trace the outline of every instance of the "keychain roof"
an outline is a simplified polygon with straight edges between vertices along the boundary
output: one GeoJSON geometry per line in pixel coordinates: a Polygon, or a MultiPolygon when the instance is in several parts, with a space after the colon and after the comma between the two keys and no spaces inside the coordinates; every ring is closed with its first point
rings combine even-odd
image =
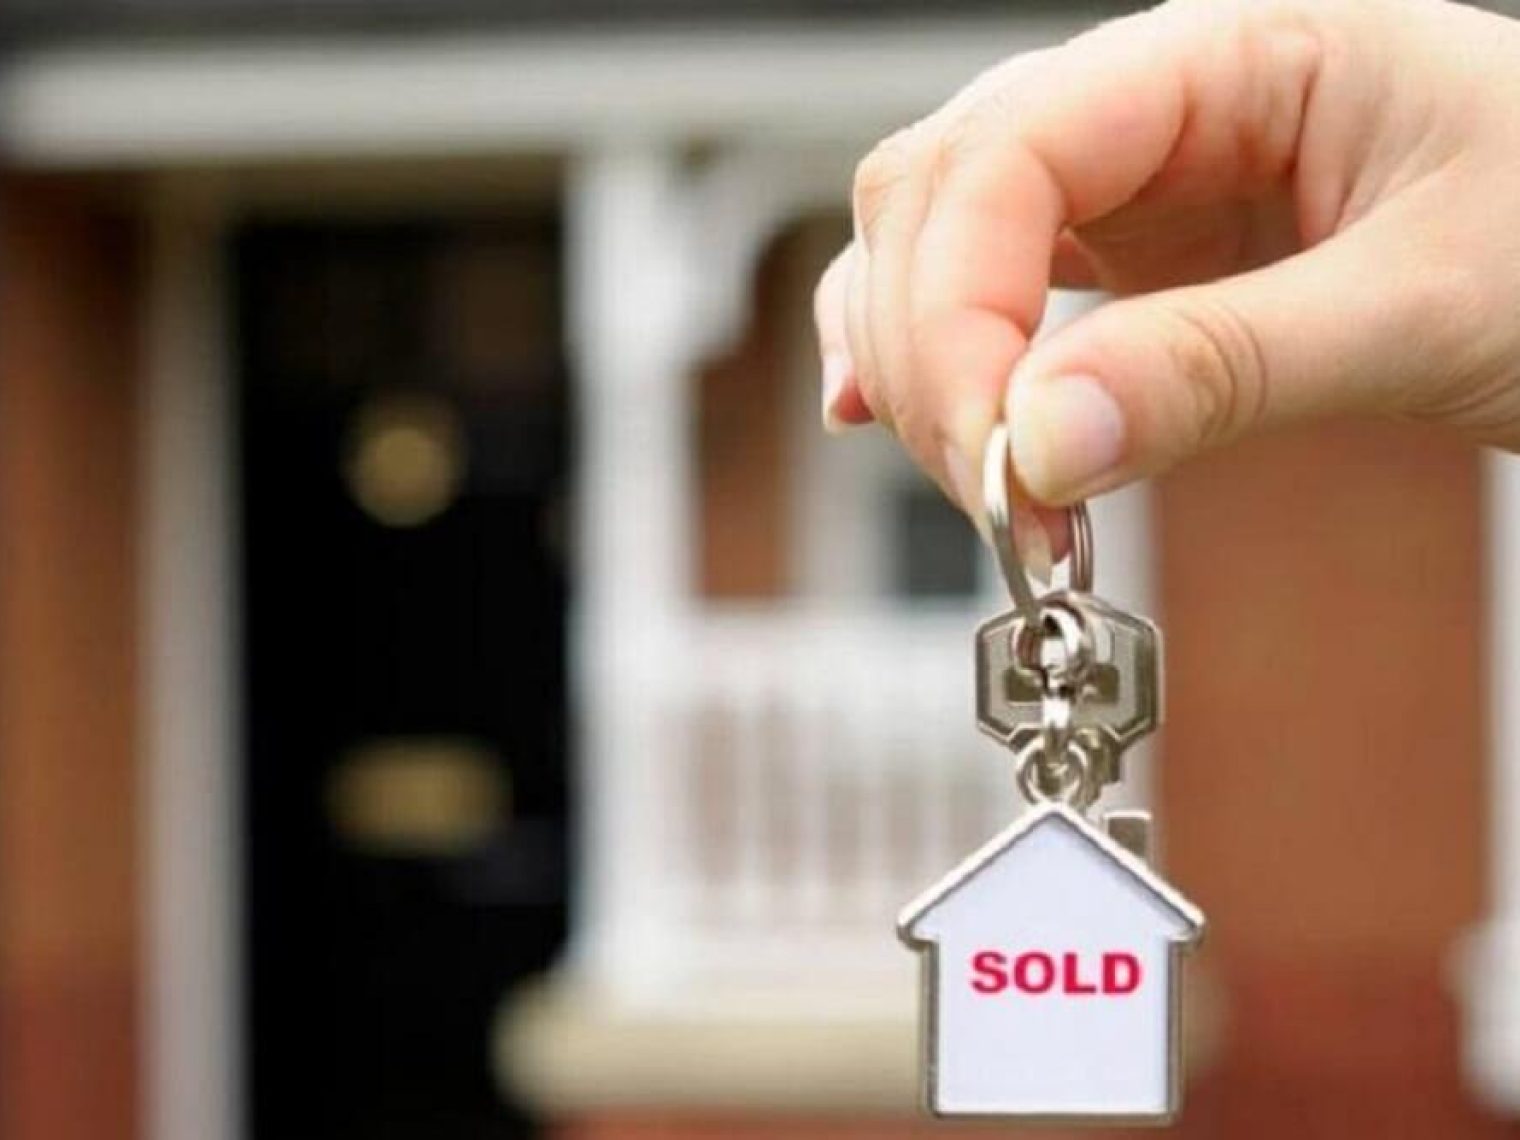
{"type": "Polygon", "coordinates": [[[1201,910],[1169,884],[1146,863],[1067,805],[1054,800],[1036,805],[977,850],[939,882],[910,903],[901,914],[897,925],[900,938],[912,948],[921,948],[934,940],[919,934],[923,921],[992,868],[1015,856],[1015,848],[1041,829],[1054,826],[1065,828],[1089,844],[1096,855],[1104,858],[1152,897],[1158,906],[1175,917],[1177,941],[1193,943],[1200,939],[1207,923],[1201,910]]]}

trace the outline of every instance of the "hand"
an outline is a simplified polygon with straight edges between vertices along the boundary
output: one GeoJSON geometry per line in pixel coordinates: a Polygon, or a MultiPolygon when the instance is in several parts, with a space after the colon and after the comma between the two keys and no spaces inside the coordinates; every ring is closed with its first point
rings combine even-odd
{"type": "Polygon", "coordinates": [[[1520,23],[1437,0],[1178,0],[988,71],[935,113],[880,143],[858,167],[854,188],[855,239],[822,277],[815,300],[830,425],[881,421],[975,519],[981,448],[999,412],[1008,417],[1018,478],[1037,500],[1062,505],[1166,468],[1200,450],[1298,418],[1350,412],[1444,420],[1480,440],[1520,449],[1520,23]],[[1051,286],[1100,287],[1119,296],[1029,349],[1051,286]]]}

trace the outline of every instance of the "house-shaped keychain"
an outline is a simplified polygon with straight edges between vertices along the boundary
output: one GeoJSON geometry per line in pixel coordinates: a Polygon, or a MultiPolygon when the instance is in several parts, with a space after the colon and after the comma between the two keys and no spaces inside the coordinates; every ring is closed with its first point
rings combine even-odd
{"type": "Polygon", "coordinates": [[[1051,801],[1029,811],[903,912],[898,929],[905,943],[923,954],[925,1102],[939,1116],[1015,1116],[1067,1121],[1088,1118],[1162,1123],[1174,1116],[1179,1106],[1181,953],[1202,936],[1202,913],[1155,874],[1144,860],[1065,805],[1051,801]]]}

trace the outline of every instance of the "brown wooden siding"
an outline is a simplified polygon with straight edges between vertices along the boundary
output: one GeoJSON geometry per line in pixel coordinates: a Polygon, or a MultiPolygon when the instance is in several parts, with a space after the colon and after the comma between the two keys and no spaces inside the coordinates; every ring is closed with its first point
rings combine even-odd
{"type": "Polygon", "coordinates": [[[1482,655],[1484,608],[1481,460],[1478,451],[1436,431],[1401,425],[1337,424],[1249,444],[1202,459],[1162,483],[1159,500],[1162,601],[1169,651],[1171,701],[1158,783],[1169,871],[1210,914],[1208,957],[1228,1005],[1223,1057],[1195,1090],[1185,1135],[1486,1137],[1496,1128],[1468,1105],[1459,1077],[1457,1016],[1447,981],[1458,937],[1480,916],[1484,878],[1485,687],[1482,655]]]}
{"type": "Polygon", "coordinates": [[[97,210],[88,195],[61,182],[0,179],[0,649],[0,1135],[10,1140],[112,1140],[136,1135],[137,923],[136,743],[138,714],[134,655],[136,494],[135,415],[136,244],[130,226],[97,210]]]}

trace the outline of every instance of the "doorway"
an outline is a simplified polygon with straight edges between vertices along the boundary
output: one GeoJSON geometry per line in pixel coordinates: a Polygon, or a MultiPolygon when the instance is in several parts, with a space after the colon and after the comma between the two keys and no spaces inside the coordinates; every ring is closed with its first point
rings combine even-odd
{"type": "Polygon", "coordinates": [[[342,223],[253,221],[234,231],[232,256],[238,353],[238,476],[241,511],[245,1010],[249,1131],[254,1138],[348,1137],[443,1140],[524,1135],[530,1124],[502,1101],[489,1072],[489,1026],[496,1006],[513,984],[549,963],[564,939],[567,905],[566,525],[567,391],[560,326],[561,235],[556,216],[342,223]]]}

